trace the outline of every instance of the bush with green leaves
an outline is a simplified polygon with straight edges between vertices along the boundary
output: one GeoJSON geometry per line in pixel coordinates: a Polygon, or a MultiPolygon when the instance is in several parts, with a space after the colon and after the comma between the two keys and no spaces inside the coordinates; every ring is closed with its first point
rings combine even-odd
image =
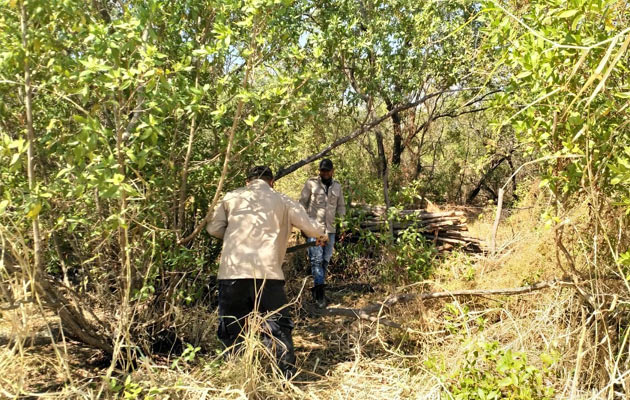
{"type": "Polygon", "coordinates": [[[455,372],[448,374],[444,363],[438,364],[433,358],[424,363],[428,368],[436,372],[445,382],[444,390],[448,393],[449,397],[458,400],[483,400],[502,399],[525,400],[542,400],[554,398],[554,388],[547,386],[545,380],[550,374],[550,367],[554,362],[554,358],[547,354],[541,354],[543,365],[541,369],[529,363],[525,354],[500,347],[498,342],[480,342],[472,345],[465,353],[465,359],[455,372]]]}
{"type": "Polygon", "coordinates": [[[557,223],[563,220],[568,210],[587,199],[592,212],[591,225],[585,236],[598,238],[603,235],[591,235],[594,229],[608,236],[606,245],[590,244],[599,260],[597,268],[612,266],[616,274],[619,254],[628,249],[628,237],[606,233],[627,230],[627,219],[607,218],[606,214],[629,210],[630,164],[629,160],[630,126],[626,117],[630,88],[628,81],[630,34],[628,27],[630,20],[626,2],[619,0],[574,0],[566,2],[551,0],[534,0],[520,7],[507,7],[496,1],[485,1],[482,19],[486,22],[485,35],[487,47],[502,54],[503,60],[495,69],[501,71],[509,70],[503,93],[496,98],[498,107],[507,112],[510,117],[495,120],[497,130],[511,126],[525,151],[537,159],[541,168],[541,186],[549,191],[556,203],[553,211],[557,223]]]}
{"type": "Polygon", "coordinates": [[[432,266],[432,262],[437,252],[434,246],[424,236],[421,230],[413,226],[401,231],[396,241],[396,260],[398,264],[406,270],[408,279],[413,282],[419,281],[428,277],[431,271],[432,266]]]}

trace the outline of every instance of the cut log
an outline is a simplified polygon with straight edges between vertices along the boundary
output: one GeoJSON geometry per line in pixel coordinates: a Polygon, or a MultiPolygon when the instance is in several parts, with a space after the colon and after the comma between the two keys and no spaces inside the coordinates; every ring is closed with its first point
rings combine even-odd
{"type": "Polygon", "coordinates": [[[408,216],[418,216],[424,219],[432,218],[455,217],[464,217],[465,213],[462,211],[457,211],[435,212],[428,212],[421,210],[401,210],[399,215],[408,216]]]}
{"type": "Polygon", "coordinates": [[[365,219],[359,224],[359,229],[380,234],[388,232],[396,236],[400,235],[402,231],[411,227],[417,228],[423,236],[435,243],[440,243],[438,251],[452,250],[456,245],[463,247],[466,251],[475,252],[482,252],[486,249],[482,241],[467,234],[468,228],[466,224],[465,211],[451,210],[436,212],[428,212],[424,210],[402,210],[398,211],[399,220],[395,221],[390,225],[385,216],[385,207],[361,205],[354,207],[354,210],[362,214],[365,219]]]}

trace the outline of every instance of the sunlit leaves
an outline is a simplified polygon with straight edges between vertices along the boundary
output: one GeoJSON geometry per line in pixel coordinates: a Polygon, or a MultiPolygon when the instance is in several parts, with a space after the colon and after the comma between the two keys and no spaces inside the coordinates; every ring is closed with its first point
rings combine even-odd
{"type": "Polygon", "coordinates": [[[580,0],[570,2],[570,8],[565,8],[552,1],[541,0],[534,2],[508,17],[494,2],[489,2],[485,11],[491,17],[489,26],[500,28],[506,19],[528,26],[522,29],[491,29],[487,31],[492,47],[501,44],[514,74],[507,96],[503,97],[503,104],[519,115],[513,125],[522,140],[532,144],[531,150],[550,157],[550,165],[560,166],[547,178],[556,182],[551,186],[559,193],[574,194],[584,189],[584,172],[588,167],[600,172],[595,176],[591,175],[589,179],[597,179],[597,187],[607,193],[616,182],[611,181],[608,170],[617,168],[609,157],[629,140],[630,134],[621,113],[614,111],[623,109],[624,77],[629,65],[614,55],[624,52],[624,36],[621,31],[627,24],[619,24],[612,30],[604,26],[609,19],[619,21],[628,20],[614,0],[595,2],[580,0]],[[556,158],[582,154],[584,158],[572,158],[561,162],[556,158]],[[531,108],[523,113],[524,104],[531,108]]]}

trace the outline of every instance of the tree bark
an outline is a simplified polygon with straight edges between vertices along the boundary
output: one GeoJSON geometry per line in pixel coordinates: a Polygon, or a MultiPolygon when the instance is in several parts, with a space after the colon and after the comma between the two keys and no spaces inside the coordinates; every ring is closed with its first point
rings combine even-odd
{"type": "Polygon", "coordinates": [[[493,254],[496,249],[496,236],[499,223],[502,211],[504,190],[500,187],[497,203],[497,207],[495,219],[493,226],[491,237],[491,250],[493,254]]]}
{"type": "MultiPolygon", "coordinates": [[[[383,184],[383,192],[386,209],[386,214],[390,207],[389,190],[389,175],[388,162],[384,146],[382,133],[378,129],[375,132],[378,150],[379,162],[379,174],[381,177],[383,184]]],[[[392,221],[388,221],[388,229],[391,237],[393,237],[393,225],[392,221]]]]}
{"type": "Polygon", "coordinates": [[[195,113],[192,119],[189,134],[187,149],[181,174],[181,182],[178,199],[177,215],[175,228],[178,236],[181,236],[181,230],[183,225],[187,188],[187,183],[188,171],[192,150],[194,138],[197,129],[196,124],[197,117],[195,113]]]}
{"type": "MultiPolygon", "coordinates": [[[[392,165],[396,166],[400,166],[402,155],[402,153],[404,150],[402,132],[402,128],[401,126],[402,122],[400,117],[399,112],[393,112],[391,116],[393,130],[394,134],[393,138],[392,165]]],[[[396,108],[389,98],[386,98],[385,100],[387,108],[390,112],[396,108]]]]}
{"type": "Polygon", "coordinates": [[[517,184],[515,170],[512,160],[511,156],[509,156],[508,158],[507,156],[507,161],[512,171],[512,184],[513,188],[512,195],[513,199],[517,201],[518,200],[517,189],[517,184]]]}

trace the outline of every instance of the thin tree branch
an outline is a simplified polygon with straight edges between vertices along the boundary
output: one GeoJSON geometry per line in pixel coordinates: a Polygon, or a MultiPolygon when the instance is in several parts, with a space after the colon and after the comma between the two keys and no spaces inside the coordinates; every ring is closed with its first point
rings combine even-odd
{"type": "MultiPolygon", "coordinates": [[[[31,73],[29,60],[30,54],[27,39],[28,34],[26,6],[23,1],[21,4],[21,26],[22,46],[25,51],[24,60],[24,97],[26,117],[26,126],[28,143],[27,152],[27,175],[29,192],[32,196],[36,186],[35,179],[35,168],[34,164],[35,158],[35,136],[33,123],[31,73]]],[[[32,217],[33,247],[34,259],[32,276],[34,285],[37,281],[37,275],[40,271],[41,267],[41,239],[39,221],[39,215],[37,214],[32,217]]]]}

